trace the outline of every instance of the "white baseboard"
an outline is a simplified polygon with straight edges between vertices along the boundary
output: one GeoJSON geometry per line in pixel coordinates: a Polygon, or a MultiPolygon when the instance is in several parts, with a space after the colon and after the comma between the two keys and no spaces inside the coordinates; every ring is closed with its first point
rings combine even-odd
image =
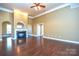
{"type": "Polygon", "coordinates": [[[5,35],[0,35],[0,37],[5,37],[10,36],[12,35],[3,34],[5,35]]]}
{"type": "Polygon", "coordinates": [[[36,37],[40,35],[31,34],[28,34],[28,35],[36,37]]]}
{"type": "Polygon", "coordinates": [[[79,42],[75,41],[66,40],[62,39],[55,38],[43,36],[43,38],[47,38],[48,39],[60,41],[65,42],[77,44],[79,44],[79,42]]]}
{"type": "MultiPolygon", "coordinates": [[[[54,40],[65,42],[77,44],[79,44],[79,42],[75,41],[66,40],[62,39],[55,38],[44,36],[42,37],[44,38],[54,40]]],[[[31,36],[38,37],[38,35],[31,34],[27,34],[31,36]]]]}

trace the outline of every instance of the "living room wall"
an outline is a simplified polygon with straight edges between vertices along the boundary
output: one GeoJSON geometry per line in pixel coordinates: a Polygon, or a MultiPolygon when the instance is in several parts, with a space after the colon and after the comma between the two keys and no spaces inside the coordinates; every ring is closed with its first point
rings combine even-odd
{"type": "MultiPolygon", "coordinates": [[[[14,34],[15,29],[16,29],[18,21],[19,22],[21,22],[26,26],[24,27],[28,29],[28,14],[26,13],[24,13],[18,10],[14,10],[14,12],[12,13],[6,12],[4,11],[0,11],[0,38],[2,36],[2,23],[5,22],[10,22],[12,25],[12,33],[14,34]]],[[[3,28],[6,29],[4,26],[3,28]]]]}
{"type": "MultiPolygon", "coordinates": [[[[5,22],[10,22],[12,25],[13,27],[13,13],[10,13],[3,11],[0,10],[0,36],[2,36],[2,23],[5,22]]],[[[4,26],[4,28],[3,31],[5,28],[4,26]]]]}
{"type": "Polygon", "coordinates": [[[32,23],[33,27],[33,34],[36,35],[36,25],[40,23],[43,23],[44,25],[44,36],[49,37],[61,39],[66,40],[75,41],[79,41],[79,8],[73,8],[75,9],[68,7],[64,7],[66,8],[62,8],[53,12],[46,14],[42,16],[38,17],[34,19],[33,20],[33,25],[32,23]]]}
{"type": "Polygon", "coordinates": [[[17,24],[18,22],[23,23],[26,29],[28,29],[28,14],[23,12],[19,10],[14,10],[14,32],[17,27],[17,24]]]}

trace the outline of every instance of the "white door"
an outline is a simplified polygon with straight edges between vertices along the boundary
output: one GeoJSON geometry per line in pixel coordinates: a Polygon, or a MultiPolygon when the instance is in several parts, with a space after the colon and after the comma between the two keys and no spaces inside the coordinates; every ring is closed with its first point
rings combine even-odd
{"type": "Polygon", "coordinates": [[[43,36],[44,34],[44,24],[37,24],[37,36],[43,36]]]}

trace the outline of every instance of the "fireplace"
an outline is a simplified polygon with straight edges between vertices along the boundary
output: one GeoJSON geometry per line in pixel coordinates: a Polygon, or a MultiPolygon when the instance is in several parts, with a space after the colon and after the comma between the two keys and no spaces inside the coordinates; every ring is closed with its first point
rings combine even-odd
{"type": "Polygon", "coordinates": [[[26,31],[17,31],[17,39],[26,39],[26,31]]]}
{"type": "Polygon", "coordinates": [[[18,31],[16,32],[17,36],[17,44],[21,44],[26,43],[26,31],[18,31]]]}

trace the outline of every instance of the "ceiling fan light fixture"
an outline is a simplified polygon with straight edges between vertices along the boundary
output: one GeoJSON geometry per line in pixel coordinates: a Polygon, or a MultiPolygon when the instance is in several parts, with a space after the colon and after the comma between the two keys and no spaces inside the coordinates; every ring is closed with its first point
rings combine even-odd
{"type": "Polygon", "coordinates": [[[42,9],[40,6],[36,6],[36,7],[33,8],[38,11],[42,9]]]}
{"type": "Polygon", "coordinates": [[[39,6],[38,5],[38,9],[41,10],[43,8],[39,6]]]}
{"type": "Polygon", "coordinates": [[[39,11],[43,9],[44,7],[45,9],[45,5],[43,5],[40,3],[35,3],[33,4],[35,5],[30,7],[33,8],[37,11],[39,11]]]}

